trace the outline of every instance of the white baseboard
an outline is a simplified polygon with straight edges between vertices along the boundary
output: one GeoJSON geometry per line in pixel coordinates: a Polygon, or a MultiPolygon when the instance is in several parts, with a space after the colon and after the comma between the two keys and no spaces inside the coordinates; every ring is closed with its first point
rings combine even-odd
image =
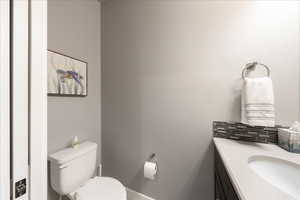
{"type": "Polygon", "coordinates": [[[156,200],[154,199],[149,197],[143,194],[137,192],[128,188],[127,189],[127,200],[156,200]]]}

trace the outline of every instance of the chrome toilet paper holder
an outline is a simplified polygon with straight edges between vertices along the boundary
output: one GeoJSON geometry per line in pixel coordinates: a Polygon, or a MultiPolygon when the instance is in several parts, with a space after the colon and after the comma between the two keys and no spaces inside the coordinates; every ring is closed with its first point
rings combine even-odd
{"type": "Polygon", "coordinates": [[[156,172],[153,179],[150,180],[155,180],[158,176],[159,169],[158,165],[158,161],[156,153],[152,153],[148,158],[145,163],[149,162],[147,163],[152,163],[156,165],[156,172]]]}
{"type": "Polygon", "coordinates": [[[156,153],[152,153],[147,160],[147,161],[152,162],[158,163],[157,162],[157,160],[156,153]]]}
{"type": "Polygon", "coordinates": [[[147,160],[149,162],[155,163],[157,167],[157,172],[158,170],[158,160],[156,154],[157,153],[152,153],[147,160]]]}

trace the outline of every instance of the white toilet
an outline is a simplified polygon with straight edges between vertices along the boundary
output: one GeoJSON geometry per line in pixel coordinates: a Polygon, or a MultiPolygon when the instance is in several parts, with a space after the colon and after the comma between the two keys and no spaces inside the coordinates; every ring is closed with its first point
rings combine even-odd
{"type": "Polygon", "coordinates": [[[76,148],[67,148],[53,154],[49,156],[51,172],[51,185],[54,190],[59,194],[68,196],[72,200],[126,200],[127,196],[125,187],[117,180],[112,178],[106,177],[93,177],[96,167],[97,145],[96,143],[89,142],[85,142],[76,146],[76,148]]]}

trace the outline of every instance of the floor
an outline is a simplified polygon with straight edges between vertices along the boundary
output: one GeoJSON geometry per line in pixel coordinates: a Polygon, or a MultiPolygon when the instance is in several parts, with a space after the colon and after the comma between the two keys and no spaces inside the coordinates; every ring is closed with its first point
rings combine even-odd
{"type": "Polygon", "coordinates": [[[140,193],[134,191],[130,189],[127,189],[127,200],[154,200],[156,199],[151,198],[140,193]]]}

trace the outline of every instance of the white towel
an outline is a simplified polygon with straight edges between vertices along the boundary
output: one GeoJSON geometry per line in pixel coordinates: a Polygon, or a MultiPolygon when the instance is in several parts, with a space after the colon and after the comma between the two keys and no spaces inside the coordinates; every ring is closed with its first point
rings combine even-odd
{"type": "Polygon", "coordinates": [[[264,77],[262,78],[245,78],[244,85],[242,92],[242,105],[241,109],[242,113],[242,122],[254,126],[271,126],[271,127],[275,126],[275,117],[274,100],[274,96],[272,80],[268,77],[264,77]]]}

